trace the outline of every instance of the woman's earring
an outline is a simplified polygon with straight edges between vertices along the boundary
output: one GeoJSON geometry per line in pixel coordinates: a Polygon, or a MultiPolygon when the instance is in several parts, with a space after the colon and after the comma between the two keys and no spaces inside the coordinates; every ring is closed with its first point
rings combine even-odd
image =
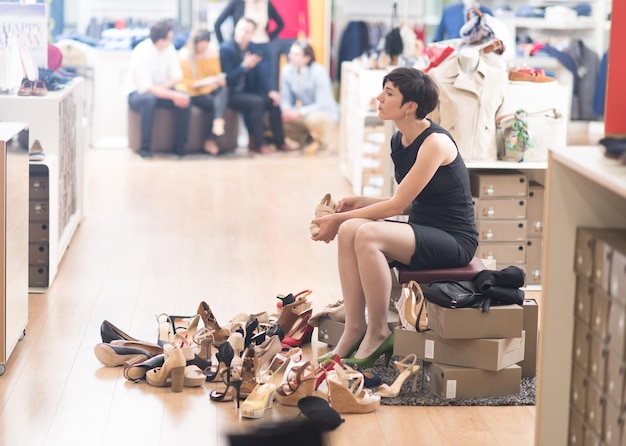
{"type": "Polygon", "coordinates": [[[408,123],[408,114],[405,114],[403,122],[406,123],[408,123]]]}

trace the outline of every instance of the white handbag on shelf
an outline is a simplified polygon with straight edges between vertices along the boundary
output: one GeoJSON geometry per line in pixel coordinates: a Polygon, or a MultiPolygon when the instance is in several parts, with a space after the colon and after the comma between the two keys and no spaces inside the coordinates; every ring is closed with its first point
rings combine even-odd
{"type": "Polygon", "coordinates": [[[505,161],[524,162],[536,162],[547,161],[549,148],[565,147],[567,137],[565,120],[561,112],[554,108],[529,113],[523,109],[519,109],[515,112],[500,116],[496,121],[498,150],[498,158],[505,161]]]}

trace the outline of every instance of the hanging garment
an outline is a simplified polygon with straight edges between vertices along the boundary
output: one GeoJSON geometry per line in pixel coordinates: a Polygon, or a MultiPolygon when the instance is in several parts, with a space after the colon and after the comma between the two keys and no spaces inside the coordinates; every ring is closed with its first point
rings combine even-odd
{"type": "Polygon", "coordinates": [[[462,157],[466,161],[497,161],[497,146],[495,121],[497,112],[503,103],[508,81],[507,73],[501,60],[496,56],[481,56],[477,68],[470,77],[461,70],[456,56],[451,56],[435,68],[431,69],[428,73],[438,86],[440,94],[438,107],[428,116],[434,121],[450,132],[456,142],[462,157]]]}
{"type": "Polygon", "coordinates": [[[597,117],[603,117],[604,115],[605,102],[606,90],[607,76],[608,62],[608,51],[606,51],[603,56],[601,61],[594,94],[593,105],[593,114],[597,117]]]}
{"type": "Polygon", "coordinates": [[[341,63],[345,61],[350,61],[368,51],[369,47],[369,41],[367,24],[362,21],[350,21],[343,32],[340,43],[338,56],[337,79],[341,80],[341,63]]]}
{"type": "Polygon", "coordinates": [[[578,89],[574,94],[572,98],[571,120],[592,120],[596,118],[593,112],[593,102],[600,63],[598,54],[585,45],[582,40],[576,39],[571,42],[568,51],[575,61],[579,80],[578,89]]]}

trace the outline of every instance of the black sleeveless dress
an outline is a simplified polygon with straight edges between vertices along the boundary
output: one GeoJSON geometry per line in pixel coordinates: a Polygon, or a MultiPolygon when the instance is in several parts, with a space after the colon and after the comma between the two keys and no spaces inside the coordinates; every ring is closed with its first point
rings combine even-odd
{"type": "MultiPolygon", "coordinates": [[[[416,249],[409,266],[415,269],[446,268],[461,267],[467,265],[474,256],[478,243],[478,236],[474,219],[474,213],[468,171],[457,147],[457,157],[449,164],[438,168],[433,177],[411,204],[408,223],[414,230],[416,242],[416,249]]],[[[402,135],[398,130],[391,139],[391,157],[394,163],[396,180],[399,184],[414,164],[419,150],[425,139],[433,133],[442,133],[453,139],[447,131],[431,121],[430,127],[425,130],[407,147],[402,146],[402,135]]]]}

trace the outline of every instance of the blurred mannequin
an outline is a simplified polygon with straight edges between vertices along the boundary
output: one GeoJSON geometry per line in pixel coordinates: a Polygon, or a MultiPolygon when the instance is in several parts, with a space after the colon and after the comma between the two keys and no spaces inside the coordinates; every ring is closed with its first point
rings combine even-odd
{"type": "Polygon", "coordinates": [[[459,50],[459,53],[457,59],[460,68],[463,73],[471,78],[476,71],[478,67],[480,54],[478,50],[474,48],[470,47],[464,47],[459,50]]]}
{"type": "Polygon", "coordinates": [[[466,14],[469,7],[474,6],[478,7],[482,13],[493,15],[492,11],[489,9],[480,5],[478,1],[467,0],[463,0],[457,4],[449,6],[443,9],[441,20],[437,28],[433,37],[433,41],[439,41],[447,39],[460,38],[459,31],[463,25],[467,20],[466,14]]]}

